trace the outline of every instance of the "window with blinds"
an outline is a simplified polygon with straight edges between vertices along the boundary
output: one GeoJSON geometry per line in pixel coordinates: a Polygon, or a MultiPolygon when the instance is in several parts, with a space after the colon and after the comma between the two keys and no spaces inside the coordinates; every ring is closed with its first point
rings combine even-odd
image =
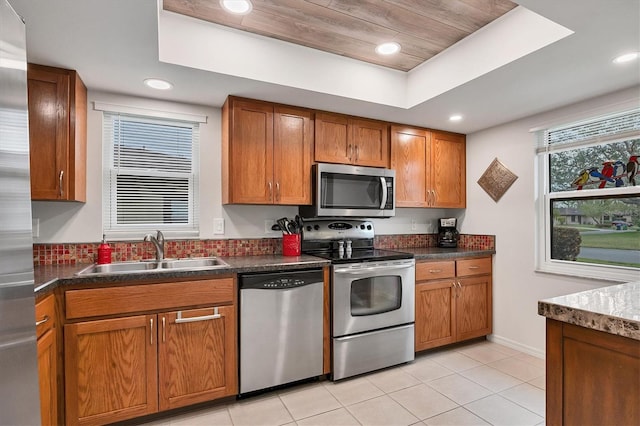
{"type": "Polygon", "coordinates": [[[104,172],[103,181],[103,231],[109,235],[126,235],[158,229],[188,236],[197,235],[199,230],[198,215],[198,181],[199,123],[110,112],[104,112],[103,119],[104,172]]]}
{"type": "Polygon", "coordinates": [[[539,172],[538,193],[538,269],[545,271],[623,281],[637,276],[640,268],[640,108],[538,131],[537,159],[539,172]]]}

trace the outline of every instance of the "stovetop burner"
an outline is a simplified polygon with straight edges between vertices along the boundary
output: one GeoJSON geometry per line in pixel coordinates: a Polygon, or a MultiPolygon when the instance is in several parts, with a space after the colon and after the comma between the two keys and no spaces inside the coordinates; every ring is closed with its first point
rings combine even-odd
{"type": "Polygon", "coordinates": [[[326,219],[304,220],[302,247],[304,253],[330,260],[334,263],[346,263],[379,261],[386,260],[409,259],[414,258],[413,254],[374,248],[374,231],[372,222],[359,220],[326,219]]]}

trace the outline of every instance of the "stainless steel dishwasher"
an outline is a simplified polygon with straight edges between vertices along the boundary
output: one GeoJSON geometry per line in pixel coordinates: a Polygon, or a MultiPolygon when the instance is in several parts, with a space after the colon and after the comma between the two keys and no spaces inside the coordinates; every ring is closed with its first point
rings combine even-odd
{"type": "Polygon", "coordinates": [[[271,273],[243,274],[239,276],[240,308],[240,360],[239,365],[240,395],[317,376],[323,375],[323,276],[322,269],[271,273]]]}

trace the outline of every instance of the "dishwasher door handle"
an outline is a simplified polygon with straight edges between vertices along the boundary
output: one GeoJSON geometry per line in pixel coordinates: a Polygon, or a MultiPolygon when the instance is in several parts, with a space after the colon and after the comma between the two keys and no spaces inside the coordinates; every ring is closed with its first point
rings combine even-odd
{"type": "Polygon", "coordinates": [[[218,307],[214,307],[214,314],[210,315],[200,316],[196,317],[182,318],[182,311],[178,311],[176,320],[175,321],[176,324],[202,321],[206,321],[210,320],[219,319],[221,316],[218,311],[218,307]]]}

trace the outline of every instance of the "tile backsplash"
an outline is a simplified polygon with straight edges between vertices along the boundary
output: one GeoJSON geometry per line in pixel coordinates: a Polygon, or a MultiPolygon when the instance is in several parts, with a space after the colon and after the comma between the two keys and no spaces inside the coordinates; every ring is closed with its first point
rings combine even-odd
{"type": "MultiPolygon", "coordinates": [[[[282,250],[282,238],[259,238],[253,239],[182,240],[166,240],[165,245],[165,257],[170,258],[198,257],[207,256],[239,256],[281,254],[282,250]]],[[[88,264],[96,262],[99,242],[93,243],[33,244],[34,265],[71,264],[88,264]]],[[[405,247],[435,247],[437,243],[436,234],[403,234],[398,235],[379,235],[375,237],[374,243],[377,248],[398,249],[405,247]]],[[[148,242],[110,242],[113,262],[130,261],[153,259],[155,255],[155,250],[152,243],[148,242]]],[[[473,235],[461,234],[458,246],[463,248],[480,249],[495,249],[495,236],[489,235],[473,235]]]]}

